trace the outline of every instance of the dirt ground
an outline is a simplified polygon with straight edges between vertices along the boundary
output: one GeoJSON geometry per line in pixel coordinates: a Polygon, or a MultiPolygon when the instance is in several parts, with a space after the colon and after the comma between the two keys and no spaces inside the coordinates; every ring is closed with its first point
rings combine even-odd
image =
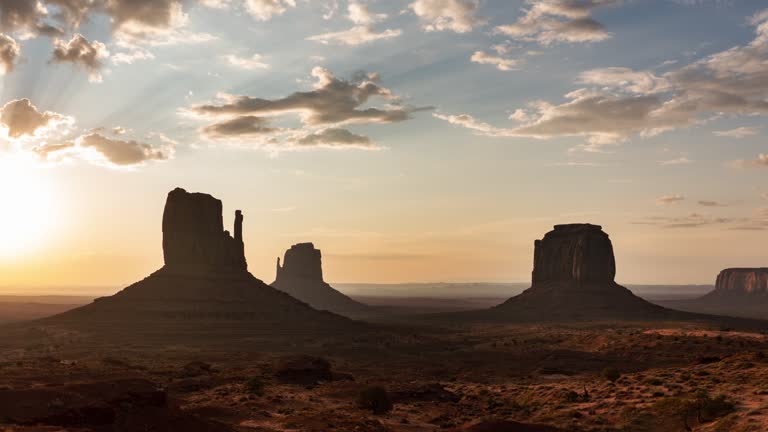
{"type": "Polygon", "coordinates": [[[593,323],[568,325],[457,325],[453,327],[388,327],[364,336],[318,338],[267,350],[255,343],[233,344],[229,347],[175,344],[147,346],[135,343],[90,342],[86,336],[40,328],[27,340],[0,343],[0,430],[5,431],[364,431],[689,431],[768,431],[768,339],[758,331],[749,333],[677,323],[593,323]],[[386,403],[378,414],[361,394],[372,388],[383,390],[386,403]]]}

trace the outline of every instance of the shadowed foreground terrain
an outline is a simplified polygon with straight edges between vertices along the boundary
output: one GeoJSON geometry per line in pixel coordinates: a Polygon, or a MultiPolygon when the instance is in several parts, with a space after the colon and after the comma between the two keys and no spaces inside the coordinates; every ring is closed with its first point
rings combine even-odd
{"type": "Polygon", "coordinates": [[[27,337],[12,342],[3,336],[0,350],[3,381],[0,392],[0,418],[4,423],[31,426],[25,430],[62,430],[47,425],[78,431],[180,430],[295,431],[406,431],[471,430],[506,431],[553,430],[491,425],[492,420],[544,425],[570,431],[685,431],[685,423],[697,430],[761,431],[768,427],[768,394],[762,386],[768,377],[768,341],[764,334],[729,331],[676,322],[615,323],[608,322],[573,325],[495,324],[462,325],[449,328],[397,328],[354,337],[317,337],[290,348],[268,349],[258,343],[205,347],[168,340],[166,345],[131,343],[96,344],[76,332],[55,331],[42,326],[30,328],[27,337]],[[378,415],[359,404],[360,393],[368,387],[383,387],[394,407],[378,415]],[[705,417],[697,418],[696,403],[705,404],[705,417]]]}

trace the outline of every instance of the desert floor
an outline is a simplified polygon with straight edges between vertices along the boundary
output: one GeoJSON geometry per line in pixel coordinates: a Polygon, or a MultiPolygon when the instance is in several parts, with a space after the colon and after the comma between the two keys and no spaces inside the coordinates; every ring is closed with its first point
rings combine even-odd
{"type": "Polygon", "coordinates": [[[99,340],[77,333],[44,328],[29,329],[27,336],[0,341],[0,423],[9,431],[152,431],[156,430],[215,431],[419,431],[450,430],[495,431],[768,431],[768,338],[762,334],[701,327],[692,323],[588,323],[568,325],[448,325],[431,327],[383,326],[365,335],[302,338],[295,335],[281,344],[267,344],[257,340],[242,340],[236,343],[143,345],[140,341],[99,340]],[[379,414],[361,406],[360,393],[372,387],[384,388],[393,409],[379,414]]]}

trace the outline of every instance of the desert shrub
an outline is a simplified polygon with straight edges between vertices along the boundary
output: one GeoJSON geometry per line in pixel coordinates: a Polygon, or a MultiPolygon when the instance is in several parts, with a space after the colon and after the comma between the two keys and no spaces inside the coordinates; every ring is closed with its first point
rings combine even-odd
{"type": "Polygon", "coordinates": [[[697,415],[699,422],[704,422],[711,421],[735,411],[735,407],[734,403],[727,399],[725,395],[719,395],[713,398],[709,396],[706,392],[700,391],[696,396],[695,402],[697,411],[697,415]]]}
{"type": "Polygon", "coordinates": [[[564,401],[570,403],[574,403],[579,402],[580,398],[579,394],[576,392],[572,390],[571,390],[564,393],[563,398],[564,401]]]}
{"type": "Polygon", "coordinates": [[[615,368],[611,367],[608,367],[602,370],[601,376],[607,380],[611,382],[615,382],[621,377],[621,373],[615,368]]]}
{"type": "Polygon", "coordinates": [[[382,386],[370,386],[365,388],[358,394],[357,405],[362,409],[370,410],[374,414],[383,414],[393,410],[393,405],[387,392],[382,386]]]}
{"type": "Polygon", "coordinates": [[[688,431],[692,430],[690,426],[689,420],[694,414],[695,410],[693,402],[687,399],[672,397],[666,397],[655,402],[651,411],[663,416],[668,416],[679,419],[680,422],[684,429],[688,431]]]}
{"type": "Polygon", "coordinates": [[[245,391],[248,393],[260,396],[264,395],[265,385],[262,379],[258,377],[251,377],[244,383],[245,391]]]}
{"type": "Polygon", "coordinates": [[[650,378],[644,381],[646,385],[656,386],[660,386],[664,383],[663,382],[661,379],[657,378],[650,378]]]}

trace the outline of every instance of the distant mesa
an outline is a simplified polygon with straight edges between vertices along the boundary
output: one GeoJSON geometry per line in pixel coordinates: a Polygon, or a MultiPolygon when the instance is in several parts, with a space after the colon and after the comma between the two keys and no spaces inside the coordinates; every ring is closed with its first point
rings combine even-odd
{"type": "Polygon", "coordinates": [[[762,297],[768,297],[768,268],[730,268],[721,271],[716,280],[715,290],[706,296],[729,297],[737,296],[762,297]]]}
{"type": "Polygon", "coordinates": [[[760,319],[768,319],[768,268],[729,268],[721,271],[717,276],[714,290],[701,297],[693,299],[660,301],[658,303],[665,306],[693,312],[717,314],[760,319]]]}
{"type": "Polygon", "coordinates": [[[612,242],[601,226],[588,224],[557,225],[540,240],[534,242],[534,264],[531,287],[520,294],[488,310],[465,313],[468,317],[491,320],[522,321],[622,320],[627,319],[633,320],[690,318],[694,315],[667,309],[643,300],[624,287],[615,282],[616,266],[612,242]]]}
{"type": "Polygon", "coordinates": [[[277,260],[276,281],[295,278],[310,281],[323,282],[322,263],[322,258],[321,251],[315,248],[313,243],[300,243],[294,245],[285,252],[284,258],[282,267],[278,256],[277,260]]]}
{"type": "Polygon", "coordinates": [[[165,266],[143,280],[133,284],[112,296],[100,298],[91,304],[42,320],[52,324],[82,325],[94,331],[122,332],[126,334],[151,334],[160,336],[185,333],[197,339],[246,336],[271,338],[286,332],[296,335],[331,329],[357,327],[356,323],[333,313],[318,310],[266,284],[248,273],[242,233],[243,215],[238,209],[234,218],[234,236],[223,229],[222,202],[208,194],[192,193],[178,187],[168,194],[162,221],[165,266]]]}
{"type": "Polygon", "coordinates": [[[365,318],[375,314],[374,309],[350,298],[332,287],[324,281],[322,267],[322,255],[320,250],[315,248],[314,243],[300,243],[294,245],[286,251],[281,265],[280,257],[277,258],[276,279],[272,284],[272,286],[308,304],[317,309],[329,311],[352,318],[365,318]]]}

